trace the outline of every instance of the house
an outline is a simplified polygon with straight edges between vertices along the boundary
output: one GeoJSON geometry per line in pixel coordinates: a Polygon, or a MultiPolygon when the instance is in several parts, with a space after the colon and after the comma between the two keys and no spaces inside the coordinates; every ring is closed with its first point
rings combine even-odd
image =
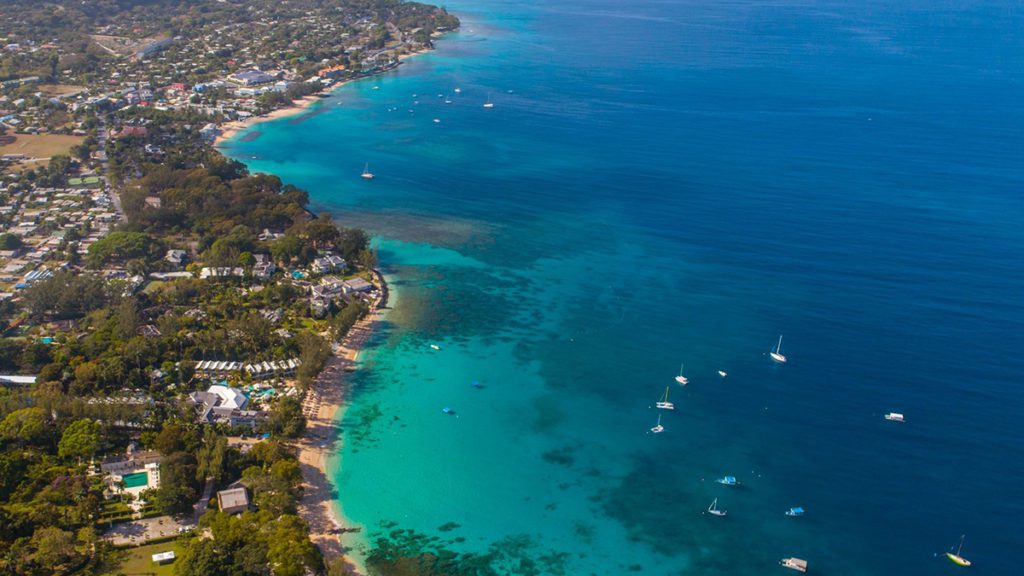
{"type": "Polygon", "coordinates": [[[370,292],[375,288],[372,284],[361,278],[355,278],[344,281],[344,284],[350,293],[365,293],[370,292]]]}
{"type": "Polygon", "coordinates": [[[341,270],[344,270],[347,266],[347,262],[342,258],[334,254],[329,254],[319,257],[314,260],[311,266],[312,272],[319,274],[324,274],[341,270]]]}
{"type": "Polygon", "coordinates": [[[145,137],[148,133],[147,128],[143,126],[125,126],[121,131],[116,134],[115,138],[138,137],[145,137]]]}
{"type": "Polygon", "coordinates": [[[318,78],[336,78],[340,77],[344,75],[346,70],[346,66],[341,64],[332,66],[321,69],[317,72],[318,78]]]}
{"type": "Polygon", "coordinates": [[[243,269],[239,267],[203,267],[200,272],[200,278],[204,279],[215,278],[221,278],[242,277],[244,273],[243,269]]]}
{"type": "Polygon", "coordinates": [[[171,249],[166,252],[165,260],[176,268],[180,268],[186,261],[188,254],[185,250],[171,249]]]}
{"type": "Polygon", "coordinates": [[[217,137],[219,130],[216,124],[212,123],[208,123],[199,130],[200,136],[204,139],[209,141],[213,141],[217,137]]]}
{"type": "Polygon", "coordinates": [[[231,489],[218,491],[217,496],[218,506],[222,513],[233,514],[245,512],[249,510],[250,504],[247,491],[245,487],[240,487],[231,489]]]}
{"type": "Polygon", "coordinates": [[[36,376],[12,375],[0,375],[0,385],[4,385],[8,386],[15,385],[33,385],[36,381],[36,376]]]}
{"type": "Polygon", "coordinates": [[[268,260],[258,261],[253,267],[252,271],[253,277],[262,280],[269,280],[273,274],[277,271],[276,265],[272,262],[268,260]]]}

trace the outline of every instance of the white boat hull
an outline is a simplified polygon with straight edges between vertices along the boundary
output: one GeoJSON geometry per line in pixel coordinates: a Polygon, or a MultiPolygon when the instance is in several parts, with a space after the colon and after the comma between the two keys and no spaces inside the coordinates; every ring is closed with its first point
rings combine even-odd
{"type": "Polygon", "coordinates": [[[680,375],[680,376],[675,377],[675,381],[680,384],[684,385],[688,384],[688,379],[685,377],[680,375]]]}
{"type": "Polygon", "coordinates": [[[787,361],[786,357],[783,355],[779,353],[775,352],[771,352],[770,357],[775,361],[779,363],[786,363],[787,361]]]}
{"type": "Polygon", "coordinates": [[[657,408],[662,409],[670,410],[674,410],[674,404],[670,402],[657,402],[656,405],[657,408]]]}
{"type": "Polygon", "coordinates": [[[664,431],[664,427],[661,425],[654,426],[656,427],[651,428],[651,432],[656,434],[664,431]]]}

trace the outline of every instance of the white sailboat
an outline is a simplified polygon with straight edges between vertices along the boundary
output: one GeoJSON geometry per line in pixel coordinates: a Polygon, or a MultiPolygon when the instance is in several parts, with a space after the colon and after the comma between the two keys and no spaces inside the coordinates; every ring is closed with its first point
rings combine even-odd
{"type": "Polygon", "coordinates": [[[664,427],[661,423],[661,416],[659,413],[658,420],[656,426],[651,428],[651,432],[656,434],[664,431],[664,427]]]}
{"type": "Polygon", "coordinates": [[[707,510],[710,514],[718,516],[726,516],[727,511],[717,509],[717,504],[718,498],[715,498],[714,500],[707,510]]]}
{"type": "Polygon", "coordinates": [[[946,555],[951,561],[958,565],[963,567],[967,567],[971,566],[971,562],[961,556],[962,549],[965,537],[965,535],[962,535],[960,540],[959,545],[955,554],[951,552],[947,552],[946,555]]]}
{"type": "Polygon", "coordinates": [[[370,180],[374,179],[374,174],[369,171],[368,168],[368,163],[364,164],[364,169],[361,175],[361,178],[368,180],[370,180]]]}
{"type": "Polygon", "coordinates": [[[781,354],[781,349],[782,335],[780,335],[778,343],[775,349],[770,354],[771,358],[775,361],[781,363],[785,363],[787,360],[785,356],[781,354]]]}
{"type": "Polygon", "coordinates": [[[675,377],[675,381],[682,385],[688,384],[688,380],[683,374],[683,369],[685,365],[684,362],[681,366],[679,376],[675,377]]]}
{"type": "Polygon", "coordinates": [[[661,400],[656,403],[656,407],[659,409],[674,410],[674,404],[668,401],[669,387],[667,386],[664,394],[661,400]]]}
{"type": "Polygon", "coordinates": [[[727,376],[727,372],[721,370],[717,370],[719,371],[717,372],[720,377],[724,378],[727,376]]]}
{"type": "Polygon", "coordinates": [[[493,108],[495,104],[491,101],[489,93],[488,92],[487,99],[483,105],[484,108],[493,108]]]}

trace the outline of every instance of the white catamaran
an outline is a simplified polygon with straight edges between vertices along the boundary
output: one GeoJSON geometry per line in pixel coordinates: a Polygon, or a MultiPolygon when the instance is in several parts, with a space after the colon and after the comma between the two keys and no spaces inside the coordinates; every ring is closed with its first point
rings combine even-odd
{"type": "Polygon", "coordinates": [[[784,363],[787,361],[786,356],[781,354],[781,349],[782,335],[780,335],[778,343],[775,349],[770,354],[771,358],[775,361],[780,363],[784,363]]]}
{"type": "Polygon", "coordinates": [[[688,380],[683,374],[683,369],[685,365],[684,362],[681,366],[679,376],[675,377],[675,381],[682,385],[688,384],[688,380]]]}
{"type": "Polygon", "coordinates": [[[669,387],[667,386],[664,394],[660,401],[659,400],[656,404],[657,409],[674,410],[674,404],[668,400],[669,391],[669,387]]]}

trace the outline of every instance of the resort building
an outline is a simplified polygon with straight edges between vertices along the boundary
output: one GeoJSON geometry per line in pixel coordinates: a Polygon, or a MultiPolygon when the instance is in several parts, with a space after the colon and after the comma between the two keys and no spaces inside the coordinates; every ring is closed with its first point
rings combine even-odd
{"type": "Polygon", "coordinates": [[[164,457],[158,452],[152,451],[135,452],[129,451],[126,457],[107,461],[101,464],[100,468],[104,475],[104,482],[106,486],[104,496],[110,499],[122,494],[130,494],[137,500],[141,493],[151,489],[160,488],[160,463],[164,457]]]}
{"type": "Polygon", "coordinates": [[[255,69],[248,69],[233,74],[228,77],[229,81],[248,87],[271,83],[277,79],[274,76],[255,69]]]}
{"type": "Polygon", "coordinates": [[[249,397],[239,390],[222,385],[213,385],[206,391],[199,391],[191,393],[189,397],[197,409],[197,420],[202,423],[219,423],[234,426],[246,426],[253,427],[266,418],[267,413],[263,411],[246,409],[249,403],[249,397]]]}

